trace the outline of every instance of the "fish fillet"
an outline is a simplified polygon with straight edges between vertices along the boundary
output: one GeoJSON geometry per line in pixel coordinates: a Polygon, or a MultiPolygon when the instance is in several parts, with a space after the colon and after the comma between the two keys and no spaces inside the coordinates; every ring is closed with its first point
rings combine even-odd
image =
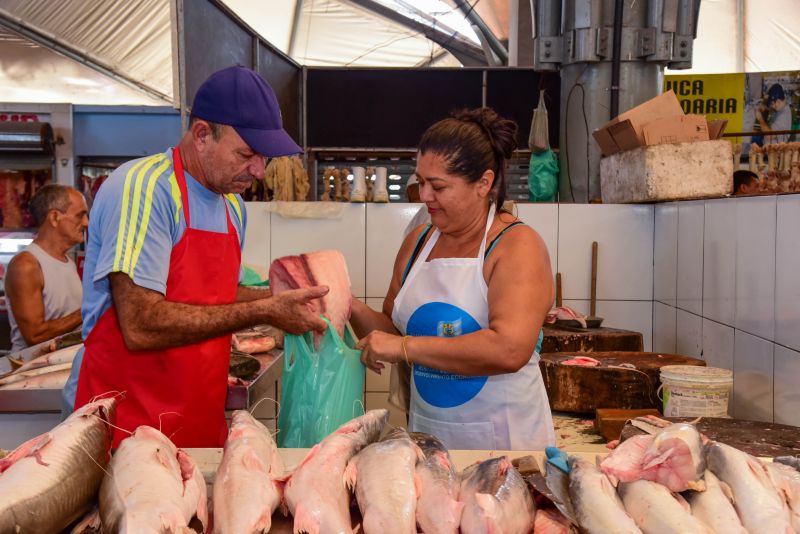
{"type": "Polygon", "coordinates": [[[623,482],[632,482],[638,480],[647,480],[657,482],[664,485],[672,491],[679,492],[689,489],[704,490],[703,475],[705,468],[705,460],[703,452],[702,438],[694,426],[687,424],[673,424],[663,429],[653,436],[647,435],[636,436],[620,444],[600,465],[604,473],[623,482]]]}
{"type": "Polygon", "coordinates": [[[272,293],[276,295],[287,290],[324,285],[329,287],[329,293],[322,298],[311,302],[312,310],[327,317],[339,335],[343,338],[345,325],[350,318],[352,294],[350,281],[346,263],[342,254],[335,250],[325,250],[294,256],[287,256],[274,260],[271,265],[269,277],[272,293]]]}

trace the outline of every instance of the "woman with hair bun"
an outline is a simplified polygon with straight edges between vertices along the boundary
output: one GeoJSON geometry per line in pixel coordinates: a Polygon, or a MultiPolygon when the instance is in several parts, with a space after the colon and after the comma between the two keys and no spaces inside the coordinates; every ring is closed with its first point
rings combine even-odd
{"type": "Polygon", "coordinates": [[[419,184],[421,201],[425,202],[433,224],[420,226],[407,236],[396,257],[391,284],[380,314],[354,298],[351,322],[358,336],[364,364],[379,373],[386,363],[403,362],[413,366],[409,420],[410,430],[435,434],[450,449],[541,450],[555,443],[549,404],[538,365],[542,323],[554,297],[548,250],[540,236],[510,213],[498,209],[505,197],[505,165],[516,146],[517,125],[487,108],[461,111],[432,125],[423,135],[418,148],[415,174],[419,184]]]}

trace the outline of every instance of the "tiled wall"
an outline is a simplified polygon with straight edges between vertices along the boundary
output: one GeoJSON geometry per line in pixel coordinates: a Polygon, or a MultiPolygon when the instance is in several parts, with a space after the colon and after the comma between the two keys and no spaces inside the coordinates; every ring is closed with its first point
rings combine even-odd
{"type": "Polygon", "coordinates": [[[653,350],[680,353],[704,358],[709,365],[733,370],[735,382],[731,414],[735,417],[795,425],[800,425],[800,300],[800,194],[669,203],[655,206],[654,324],[653,329],[653,350]]]}
{"type": "MultiPolygon", "coordinates": [[[[589,312],[591,248],[592,240],[599,243],[598,305],[597,314],[605,318],[604,325],[643,332],[646,351],[651,347],[653,307],[653,252],[654,206],[523,204],[518,206],[518,215],[541,235],[549,249],[552,272],[562,271],[564,303],[584,312],[589,312]]],[[[402,231],[420,206],[409,204],[355,204],[342,206],[341,217],[328,219],[292,219],[270,212],[268,203],[249,203],[247,207],[248,219],[244,261],[265,274],[272,259],[283,255],[324,248],[335,248],[342,251],[348,264],[354,295],[379,310],[390,281],[393,263],[402,240],[402,231]]],[[[381,376],[367,372],[365,404],[368,408],[385,407],[389,382],[388,371],[381,376]]],[[[393,411],[392,422],[399,425],[405,421],[403,415],[393,411]]]]}

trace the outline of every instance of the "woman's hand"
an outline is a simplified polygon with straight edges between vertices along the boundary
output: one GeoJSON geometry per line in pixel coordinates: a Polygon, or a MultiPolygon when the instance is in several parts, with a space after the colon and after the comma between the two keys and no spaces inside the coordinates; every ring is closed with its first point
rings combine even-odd
{"type": "Polygon", "coordinates": [[[386,366],[380,362],[391,363],[398,362],[404,360],[404,355],[402,345],[402,336],[389,334],[381,331],[375,330],[364,337],[357,343],[355,348],[361,350],[361,360],[366,366],[379,374],[381,370],[386,366]]]}

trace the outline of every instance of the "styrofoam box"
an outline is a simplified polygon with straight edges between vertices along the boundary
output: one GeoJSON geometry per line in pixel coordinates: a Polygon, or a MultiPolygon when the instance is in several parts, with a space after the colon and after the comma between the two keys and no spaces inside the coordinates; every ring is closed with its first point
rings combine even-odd
{"type": "Polygon", "coordinates": [[[602,159],[600,170],[603,203],[625,203],[718,197],[731,194],[733,183],[733,159],[732,144],[725,139],[699,142],[652,145],[618,153],[602,159]]]}

